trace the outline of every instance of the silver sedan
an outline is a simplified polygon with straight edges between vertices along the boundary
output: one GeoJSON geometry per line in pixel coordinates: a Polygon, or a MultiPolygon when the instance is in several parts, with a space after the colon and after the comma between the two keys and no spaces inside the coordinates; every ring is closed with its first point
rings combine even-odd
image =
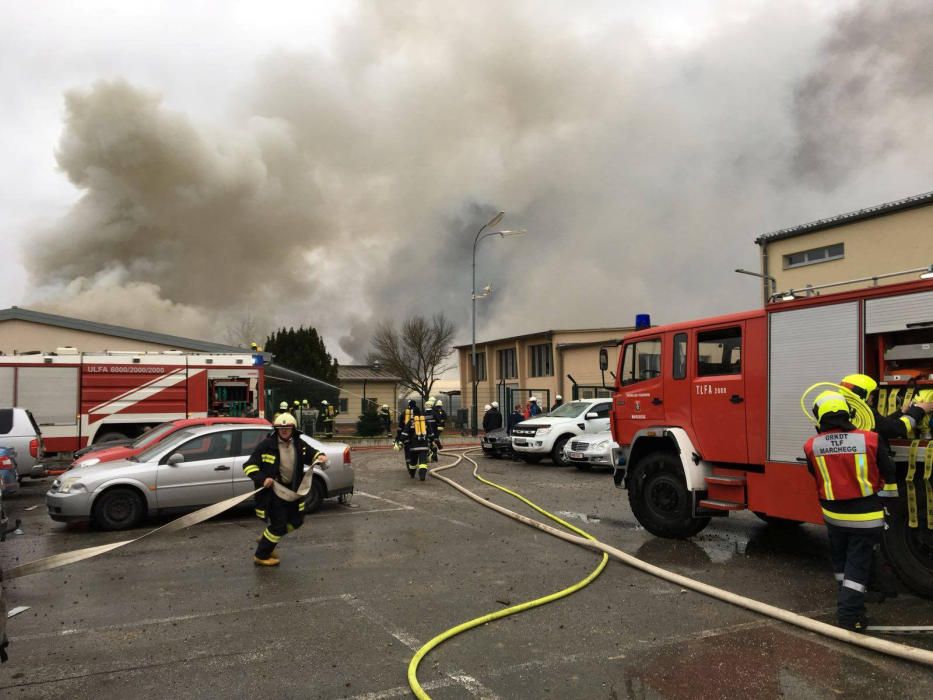
{"type": "MultiPolygon", "coordinates": [[[[145,451],[129,459],[70,469],[54,481],[46,496],[49,515],[54,520],[62,522],[93,521],[103,529],[116,530],[133,527],[147,515],[194,508],[218,502],[254,490],[253,481],[243,473],[242,467],[259,442],[269,434],[269,427],[226,424],[191,428],[177,432],[145,451]]],[[[349,447],[342,443],[324,443],[302,434],[300,438],[329,457],[326,466],[314,466],[313,486],[306,500],[305,513],[316,511],[325,498],[346,496],[354,491],[354,476],[349,447]]]]}
{"type": "Polygon", "coordinates": [[[577,436],[567,441],[564,447],[564,457],[567,462],[582,470],[587,470],[594,466],[613,467],[612,450],[617,444],[613,442],[611,432],[607,431],[577,436]]]}

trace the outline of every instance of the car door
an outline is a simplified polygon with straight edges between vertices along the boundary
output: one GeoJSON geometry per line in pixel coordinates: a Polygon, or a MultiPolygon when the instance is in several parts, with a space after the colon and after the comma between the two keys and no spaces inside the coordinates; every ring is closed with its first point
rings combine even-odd
{"type": "Polygon", "coordinates": [[[593,434],[603,432],[609,430],[610,424],[610,416],[611,402],[607,401],[594,404],[588,408],[584,417],[584,432],[588,434],[593,434]],[[592,413],[596,413],[598,417],[592,418],[585,418],[592,413]]]}
{"type": "Polygon", "coordinates": [[[189,507],[214,503],[229,498],[233,495],[234,431],[226,430],[199,435],[181,444],[162,456],[158,465],[156,497],[158,508],[189,507]],[[180,454],[184,460],[175,464],[168,464],[170,456],[180,454]]]}
{"type": "Polygon", "coordinates": [[[243,472],[243,467],[250,456],[257,446],[269,433],[269,429],[250,429],[237,431],[237,453],[233,461],[233,495],[240,495],[255,489],[253,480],[243,472]]]}

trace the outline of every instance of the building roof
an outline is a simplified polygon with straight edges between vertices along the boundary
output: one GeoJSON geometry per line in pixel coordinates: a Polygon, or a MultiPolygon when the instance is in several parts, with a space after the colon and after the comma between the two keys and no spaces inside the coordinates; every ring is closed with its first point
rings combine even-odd
{"type": "Polygon", "coordinates": [[[169,346],[173,348],[205,352],[229,353],[234,352],[238,353],[249,352],[249,349],[222,344],[102,323],[30,310],[15,306],[0,310],[0,321],[16,320],[105,335],[169,346]]]}
{"type": "MultiPolygon", "coordinates": [[[[548,339],[552,338],[554,334],[567,333],[587,333],[604,332],[610,334],[617,332],[622,332],[627,333],[636,329],[631,326],[625,327],[594,328],[574,329],[557,329],[547,330],[513,336],[509,336],[490,340],[477,340],[476,345],[484,345],[509,341],[515,341],[542,336],[548,339]]],[[[472,347],[472,343],[468,343],[454,346],[458,350],[472,347]]],[[[565,346],[569,344],[561,344],[565,346]]]]}
{"type": "Polygon", "coordinates": [[[764,234],[755,239],[755,243],[762,244],[828,229],[901,211],[927,206],[933,204],[933,191],[902,199],[826,218],[764,234]]]}
{"type": "Polygon", "coordinates": [[[382,369],[377,369],[370,365],[338,365],[338,377],[339,381],[384,381],[397,382],[401,380],[387,371],[382,369]]]}

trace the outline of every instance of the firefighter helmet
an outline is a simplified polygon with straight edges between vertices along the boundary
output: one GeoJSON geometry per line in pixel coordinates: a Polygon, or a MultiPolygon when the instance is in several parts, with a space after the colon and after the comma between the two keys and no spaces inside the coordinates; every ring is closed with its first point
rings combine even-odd
{"type": "Polygon", "coordinates": [[[303,399],[301,402],[302,407],[306,407],[309,406],[309,402],[308,399],[303,399]]]}
{"type": "Polygon", "coordinates": [[[529,400],[530,402],[537,403],[538,400],[536,396],[531,396],[529,400]]]}
{"type": "Polygon", "coordinates": [[[828,391],[823,391],[816,397],[813,408],[814,414],[820,421],[825,416],[831,413],[840,412],[844,412],[847,416],[850,415],[850,408],[844,396],[838,392],[828,391]]]}
{"type": "Polygon", "coordinates": [[[491,409],[491,405],[490,404],[486,404],[484,407],[485,412],[486,411],[488,411],[491,409]]]}
{"type": "Polygon", "coordinates": [[[284,413],[275,418],[273,426],[277,429],[282,428],[297,428],[297,422],[294,416],[289,413],[284,413]]]}
{"type": "Polygon", "coordinates": [[[327,404],[328,406],[328,401],[325,399],[321,401],[321,404],[326,406],[327,404]]]}
{"type": "Polygon", "coordinates": [[[491,407],[494,408],[499,408],[499,404],[496,400],[491,403],[491,407]]]}
{"type": "Polygon", "coordinates": [[[557,394],[555,398],[557,400],[561,400],[563,399],[562,395],[558,394],[557,394]]]}
{"type": "Polygon", "coordinates": [[[878,386],[876,381],[867,375],[861,374],[851,374],[843,378],[840,383],[844,387],[850,390],[865,401],[869,396],[878,386]]]}
{"type": "Polygon", "coordinates": [[[281,401],[279,405],[279,409],[282,410],[286,410],[288,409],[288,405],[287,401],[281,401]]]}

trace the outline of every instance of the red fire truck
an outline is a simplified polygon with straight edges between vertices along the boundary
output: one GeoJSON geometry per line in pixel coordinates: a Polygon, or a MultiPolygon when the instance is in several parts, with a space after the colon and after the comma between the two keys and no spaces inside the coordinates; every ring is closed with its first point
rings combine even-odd
{"type": "Polygon", "coordinates": [[[262,416],[264,371],[262,354],[205,354],[176,351],[80,353],[73,348],[60,348],[55,352],[0,356],[0,406],[18,406],[30,409],[42,429],[45,453],[69,453],[88,444],[138,436],[146,429],[168,420],[213,416],[262,416]]]}
{"type": "MultiPolygon", "coordinates": [[[[891,285],[770,302],[763,309],[640,330],[627,336],[622,346],[613,397],[612,432],[617,443],[615,485],[626,488],[634,515],[649,532],[661,537],[689,537],[701,531],[712,518],[747,509],[773,524],[822,523],[815,485],[803,458],[803,444],[815,431],[800,408],[801,395],[816,382],[837,382],[848,373],[863,373],[880,379],[879,411],[893,413],[908,393],[933,386],[933,279],[923,279],[891,285]]],[[[927,426],[913,440],[892,442],[898,469],[901,501],[883,539],[888,558],[904,582],[916,593],[933,598],[933,451],[927,426]]]]}

